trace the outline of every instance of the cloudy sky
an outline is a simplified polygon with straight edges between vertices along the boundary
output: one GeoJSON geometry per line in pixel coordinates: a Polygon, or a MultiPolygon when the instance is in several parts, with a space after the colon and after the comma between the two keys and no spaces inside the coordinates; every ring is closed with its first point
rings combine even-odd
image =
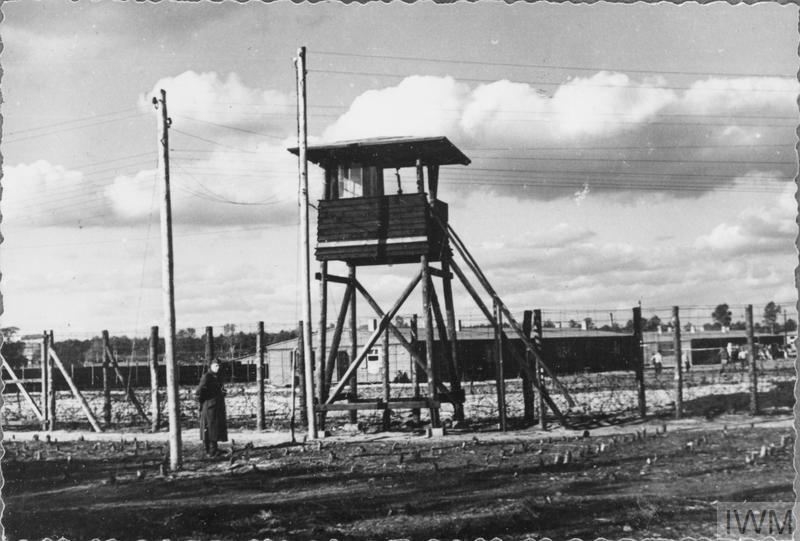
{"type": "MultiPolygon", "coordinates": [[[[4,3],[2,24],[3,164],[2,324],[33,332],[50,327],[62,336],[103,330],[141,334],[162,321],[157,183],[156,112],[151,103],[153,93],[165,88],[172,125],[170,134],[178,328],[265,321],[269,329],[288,327],[299,319],[297,164],[285,149],[296,144],[294,57],[299,46],[308,47],[309,128],[312,142],[390,135],[445,135],[472,159],[472,165],[445,167],[439,196],[449,204],[452,222],[511,309],[626,311],[640,300],[646,311],[680,304],[707,313],[706,305],[753,303],[757,314],[766,302],[793,303],[797,204],[794,200],[798,9],[793,6],[668,5],[430,4],[355,5],[270,3],[80,3],[56,1],[4,3]]],[[[397,266],[363,272],[367,287],[388,306],[410,279],[411,267],[397,266]]],[[[468,320],[479,313],[459,288],[458,314],[468,320]]],[[[312,166],[312,193],[319,195],[320,175],[312,166]]],[[[401,313],[420,312],[414,299],[401,313]]],[[[401,170],[409,187],[414,172],[401,170]]]]}

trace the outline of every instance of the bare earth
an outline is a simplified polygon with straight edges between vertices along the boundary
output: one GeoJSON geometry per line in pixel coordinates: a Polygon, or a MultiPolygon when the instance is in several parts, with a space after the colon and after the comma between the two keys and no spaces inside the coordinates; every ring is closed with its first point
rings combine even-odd
{"type": "Polygon", "coordinates": [[[593,427],[588,432],[555,428],[547,432],[534,428],[510,431],[450,432],[443,438],[427,438],[418,431],[347,435],[340,432],[321,441],[292,444],[288,433],[233,432],[234,454],[211,460],[203,458],[195,429],[184,433],[184,470],[160,475],[166,448],[166,434],[53,432],[49,443],[42,432],[5,433],[3,468],[4,525],[8,539],[68,538],[175,539],[451,539],[549,537],[553,539],[584,538],[715,536],[716,501],[793,501],[792,418],[788,413],[768,416],[724,415],[715,419],[659,420],[593,427]],[[766,446],[767,456],[745,465],[745,455],[766,446]]]}

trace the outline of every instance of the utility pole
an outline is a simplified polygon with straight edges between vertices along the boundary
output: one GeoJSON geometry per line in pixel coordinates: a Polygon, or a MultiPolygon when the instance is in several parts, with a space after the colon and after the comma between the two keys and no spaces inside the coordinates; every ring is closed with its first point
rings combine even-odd
{"type": "Polygon", "coordinates": [[[167,409],[169,428],[169,454],[170,470],[175,471],[181,468],[182,462],[180,415],[180,408],[178,392],[178,376],[175,355],[175,345],[176,325],[174,291],[174,274],[171,203],[169,180],[169,147],[168,130],[172,122],[168,116],[165,90],[160,89],[161,99],[153,97],[153,103],[156,108],[161,110],[161,117],[158,126],[158,144],[161,150],[161,158],[158,163],[159,175],[161,179],[161,205],[160,212],[162,255],[162,292],[164,315],[166,322],[165,353],[167,409]]]}
{"type": "Polygon", "coordinates": [[[310,256],[309,247],[309,204],[308,181],[307,144],[306,78],[306,47],[301,47],[295,60],[297,72],[298,106],[298,133],[300,197],[300,209],[302,276],[304,298],[303,302],[304,340],[304,378],[306,401],[308,439],[313,440],[317,438],[314,396],[313,367],[312,358],[313,354],[311,320],[310,256]]]}

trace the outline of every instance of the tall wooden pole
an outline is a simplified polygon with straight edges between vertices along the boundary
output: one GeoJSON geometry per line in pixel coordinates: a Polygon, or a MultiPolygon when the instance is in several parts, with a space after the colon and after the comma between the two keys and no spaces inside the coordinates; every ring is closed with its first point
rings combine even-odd
{"type": "MultiPolygon", "coordinates": [[[[353,293],[350,298],[350,308],[349,313],[350,319],[349,323],[350,331],[350,362],[353,363],[358,356],[358,346],[357,323],[355,286],[356,280],[356,266],[351,264],[348,267],[348,274],[350,282],[353,286],[353,293]]],[[[350,384],[349,401],[356,400],[358,393],[357,370],[355,370],[350,380],[350,384]]],[[[349,413],[351,423],[357,423],[357,410],[352,410],[349,413]]]]}
{"type": "Polygon", "coordinates": [[[112,406],[111,401],[110,378],[110,360],[109,355],[110,347],[109,334],[107,330],[102,330],[103,362],[103,394],[104,398],[103,413],[104,422],[107,427],[111,425],[111,414],[112,406]]]}
{"type": "MultiPolygon", "coordinates": [[[[50,431],[55,430],[55,426],[57,414],[56,399],[57,396],[55,382],[55,362],[52,355],[49,355],[48,378],[48,382],[47,386],[48,390],[48,426],[50,431]]],[[[49,353],[53,352],[55,349],[54,335],[53,330],[49,331],[48,341],[49,353]]]]}
{"type": "Polygon", "coordinates": [[[49,354],[49,336],[46,331],[43,331],[42,342],[41,373],[41,409],[43,416],[42,430],[47,430],[49,426],[49,394],[48,390],[49,378],[49,369],[50,365],[49,354]]]}
{"type": "Polygon", "coordinates": [[[673,347],[675,359],[675,380],[676,390],[675,388],[676,419],[682,418],[683,404],[683,389],[682,366],[681,357],[682,359],[681,342],[681,331],[678,306],[673,306],[673,315],[672,322],[674,327],[673,338],[673,347]]]}
{"type": "Polygon", "coordinates": [[[158,326],[152,326],[151,329],[149,344],[149,363],[150,375],[151,397],[151,432],[157,432],[160,424],[160,414],[158,388],[158,351],[159,339],[158,326]]]}
{"type": "MultiPolygon", "coordinates": [[[[526,424],[534,422],[535,414],[533,384],[530,379],[527,371],[520,367],[523,401],[523,419],[526,424]]],[[[530,340],[532,329],[532,317],[533,313],[530,309],[523,312],[523,319],[522,326],[523,332],[530,340]]],[[[530,363],[531,355],[526,349],[523,356],[526,362],[530,363]]]]}
{"type": "Polygon", "coordinates": [[[750,377],[750,414],[755,415],[759,414],[758,391],[758,379],[757,375],[753,318],[753,306],[750,304],[745,307],[745,317],[747,341],[750,377]]]}
{"type": "Polygon", "coordinates": [[[256,360],[257,406],[256,414],[257,426],[257,430],[265,430],[265,406],[264,383],[264,369],[265,345],[264,322],[259,320],[257,331],[257,340],[256,347],[257,351],[256,360]]]}
{"type": "Polygon", "coordinates": [[[308,423],[308,439],[317,439],[316,418],[314,407],[313,356],[311,317],[311,299],[309,229],[309,208],[307,146],[306,76],[306,52],[305,47],[300,47],[296,61],[298,84],[298,98],[299,132],[298,137],[300,180],[300,214],[302,271],[301,269],[304,296],[303,305],[304,337],[304,377],[308,423]]]}
{"type": "Polygon", "coordinates": [[[505,432],[507,428],[505,392],[505,386],[502,329],[502,312],[496,301],[494,306],[496,323],[495,328],[495,370],[497,393],[497,398],[499,417],[499,427],[501,431],[505,432]]]}
{"type": "Polygon", "coordinates": [[[178,373],[175,355],[176,322],[174,292],[174,272],[169,161],[169,143],[168,130],[171,124],[167,109],[166,91],[162,89],[160,99],[154,97],[154,103],[161,111],[161,117],[158,126],[158,143],[162,154],[158,164],[161,183],[161,202],[160,213],[162,260],[162,296],[164,317],[166,325],[164,362],[166,367],[166,388],[169,429],[169,464],[172,471],[180,469],[182,465],[182,450],[180,416],[180,405],[178,391],[178,373]]]}
{"type": "Polygon", "coordinates": [[[634,341],[637,349],[635,353],[634,362],[635,375],[637,383],[638,405],[640,417],[644,418],[646,415],[646,402],[644,372],[644,354],[642,338],[642,329],[641,306],[633,307],[633,325],[634,341]]]}

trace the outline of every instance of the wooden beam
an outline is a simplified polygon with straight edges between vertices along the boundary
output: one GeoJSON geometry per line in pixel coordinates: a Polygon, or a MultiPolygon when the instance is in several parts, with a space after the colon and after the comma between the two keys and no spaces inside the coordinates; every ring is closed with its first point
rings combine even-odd
{"type": "Polygon", "coordinates": [[[382,333],[386,330],[387,326],[421,279],[421,272],[412,279],[393,307],[387,314],[383,315],[379,324],[372,334],[356,359],[352,360],[345,373],[337,384],[325,403],[332,403],[334,398],[343,388],[347,384],[347,380],[352,376],[382,333]]]}
{"type": "Polygon", "coordinates": [[[78,400],[92,427],[98,433],[103,432],[86,400],[80,392],[59,358],[54,350],[50,347],[49,355],[53,362],[58,367],[71,390],[73,394],[78,400]]]}
{"type": "Polygon", "coordinates": [[[437,277],[442,278],[452,279],[453,275],[451,273],[435,267],[429,266],[429,273],[433,276],[437,277]]]}
{"type": "Polygon", "coordinates": [[[134,406],[138,414],[143,418],[146,423],[150,424],[150,419],[130,386],[126,386],[125,380],[119,368],[116,358],[110,348],[106,345],[105,350],[116,376],[117,381],[124,387],[126,387],[126,393],[127,397],[134,406]]]}
{"type": "MultiPolygon", "coordinates": [[[[429,269],[427,256],[420,256],[422,287],[423,312],[425,319],[425,330],[427,381],[428,396],[435,399],[436,397],[436,381],[435,358],[433,347],[433,322],[431,305],[431,296],[430,291],[432,283],[428,269],[429,269]]],[[[429,413],[430,417],[431,427],[435,428],[439,428],[439,421],[438,410],[431,408],[429,413]]]]}
{"type": "Polygon", "coordinates": [[[330,347],[329,357],[326,364],[325,383],[325,387],[323,395],[325,399],[320,402],[328,401],[327,400],[332,382],[332,376],[336,365],[336,361],[338,357],[338,351],[344,326],[344,322],[349,308],[351,295],[354,295],[354,286],[348,283],[340,309],[330,347]]]}
{"type": "Polygon", "coordinates": [[[39,421],[44,423],[45,419],[44,415],[37,405],[35,401],[25,388],[21,380],[16,375],[10,364],[6,361],[5,357],[0,354],[0,359],[2,359],[2,367],[8,372],[12,379],[11,380],[21,392],[33,411],[39,421]]]}
{"type": "MultiPolygon", "coordinates": [[[[338,283],[345,284],[345,285],[350,284],[350,279],[346,277],[339,276],[328,274],[326,274],[328,282],[338,283]]],[[[319,281],[322,279],[322,274],[318,272],[315,275],[315,279],[319,281]]]]}
{"type": "MultiPolygon", "coordinates": [[[[534,383],[541,395],[557,416],[563,425],[567,426],[568,423],[566,419],[552,400],[547,392],[537,379],[534,379],[534,370],[528,363],[525,358],[521,355],[512,347],[510,352],[525,370],[529,371],[529,376],[534,383]]],[[[497,325],[496,320],[478,295],[461,270],[455,262],[451,260],[451,267],[478,306],[492,325],[497,325]]]]}
{"type": "MultiPolygon", "coordinates": [[[[401,331],[389,321],[388,324],[389,331],[393,334],[400,344],[409,354],[414,362],[416,367],[427,374],[427,367],[425,362],[407,339],[403,335],[401,331]]],[[[357,289],[379,317],[384,317],[384,313],[374,299],[359,282],[356,282],[356,289],[357,289]]],[[[438,382],[436,385],[438,393],[448,394],[448,389],[438,382]]],[[[416,314],[413,319],[416,321],[416,314]]]]}

